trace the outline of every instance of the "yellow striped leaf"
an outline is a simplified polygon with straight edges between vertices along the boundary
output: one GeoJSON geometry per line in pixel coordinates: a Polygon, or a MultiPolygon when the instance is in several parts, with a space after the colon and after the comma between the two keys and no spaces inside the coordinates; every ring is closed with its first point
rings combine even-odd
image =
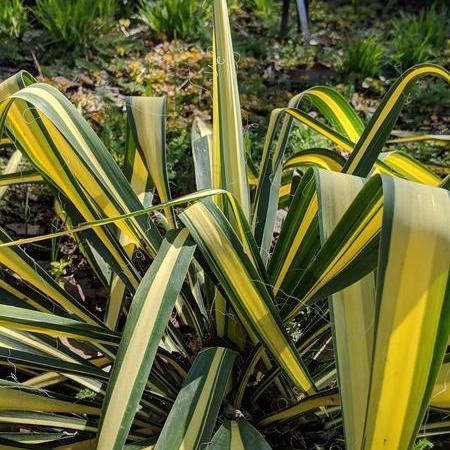
{"type": "Polygon", "coordinates": [[[157,256],[142,281],[134,297],[112,372],[104,402],[98,437],[97,449],[122,449],[130,429],[153,363],[159,343],[169,320],[176,299],[180,291],[194,252],[195,246],[190,242],[187,229],[168,234],[164,241],[157,256]]]}
{"type": "Polygon", "coordinates": [[[214,22],[213,47],[213,144],[212,159],[213,165],[212,184],[214,188],[222,188],[228,190],[236,197],[248,221],[250,215],[250,202],[247,178],[247,167],[245,161],[245,149],[237,81],[234,55],[227,9],[226,0],[214,0],[213,17],[214,22]]]}
{"type": "Polygon", "coordinates": [[[267,349],[275,360],[282,366],[284,371],[293,382],[304,391],[309,393],[314,392],[315,388],[307,373],[291,340],[281,323],[278,313],[274,306],[273,299],[264,282],[244,250],[241,242],[222,213],[212,202],[204,201],[199,201],[179,215],[181,219],[189,229],[192,236],[198,245],[204,257],[223,287],[233,307],[247,331],[257,336],[267,349]]]}

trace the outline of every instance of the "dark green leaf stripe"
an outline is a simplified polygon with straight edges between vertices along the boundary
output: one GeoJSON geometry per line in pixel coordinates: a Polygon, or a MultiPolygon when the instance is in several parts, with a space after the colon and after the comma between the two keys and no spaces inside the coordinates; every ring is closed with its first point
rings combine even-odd
{"type": "Polygon", "coordinates": [[[30,368],[46,371],[53,371],[96,379],[106,381],[109,377],[107,373],[88,363],[80,364],[63,361],[63,360],[49,356],[37,355],[23,351],[0,348],[0,361],[5,365],[14,364],[18,366],[30,368]]]}

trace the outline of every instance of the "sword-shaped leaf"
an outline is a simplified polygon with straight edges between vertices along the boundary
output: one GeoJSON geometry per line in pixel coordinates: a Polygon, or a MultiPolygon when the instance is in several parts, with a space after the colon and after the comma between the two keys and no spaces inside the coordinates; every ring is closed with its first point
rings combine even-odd
{"type": "Polygon", "coordinates": [[[0,326],[53,336],[64,336],[77,339],[103,343],[111,345],[118,345],[120,341],[120,337],[118,333],[82,322],[72,319],[51,314],[0,304],[0,326]]]}
{"type": "Polygon", "coordinates": [[[315,391],[314,386],[300,359],[296,349],[281,322],[266,284],[258,272],[255,266],[244,251],[242,243],[221,211],[210,201],[199,201],[180,214],[180,218],[184,222],[200,249],[209,266],[221,284],[245,328],[262,342],[275,360],[282,366],[284,371],[293,382],[304,391],[310,393],[315,391]]]}
{"type": "Polygon", "coordinates": [[[232,351],[221,347],[213,347],[201,351],[197,356],[192,366],[162,430],[154,450],[175,450],[182,449],[199,450],[205,447],[210,440],[214,429],[218,412],[224,396],[236,354],[232,351]]]}
{"type": "Polygon", "coordinates": [[[157,349],[171,315],[175,301],[180,291],[193,255],[195,247],[189,239],[189,232],[185,229],[168,234],[152,264],[143,279],[133,299],[106,393],[98,436],[97,449],[122,449],[125,443],[150,373],[157,349]]]}
{"type": "Polygon", "coordinates": [[[264,438],[247,420],[241,418],[233,421],[227,420],[219,427],[207,449],[211,450],[271,450],[270,446],[264,438]]]}
{"type": "Polygon", "coordinates": [[[450,230],[447,219],[450,215],[450,199],[447,191],[441,189],[392,178],[383,177],[384,209],[377,274],[375,330],[373,361],[362,448],[375,450],[383,446],[391,448],[409,448],[413,443],[429,403],[431,394],[442,362],[450,331],[450,321],[448,315],[449,302],[450,230]]]}
{"type": "Polygon", "coordinates": [[[414,85],[417,80],[426,76],[433,76],[441,78],[450,83],[450,75],[447,70],[439,66],[430,64],[422,64],[413,67],[402,74],[389,90],[369,122],[357,143],[344,169],[344,172],[364,177],[368,175],[380,153],[394,126],[405,102],[414,85]]]}
{"type": "Polygon", "coordinates": [[[249,189],[247,179],[247,168],[245,160],[245,149],[237,81],[234,55],[227,9],[226,0],[214,0],[213,64],[213,118],[212,187],[227,189],[236,197],[248,221],[250,214],[250,204],[249,189]]]}
{"type": "Polygon", "coordinates": [[[0,397],[0,410],[3,411],[7,410],[12,411],[35,411],[57,413],[99,415],[101,410],[100,405],[80,401],[75,403],[72,398],[59,395],[52,398],[53,395],[46,391],[38,390],[22,384],[0,379],[0,387],[2,394],[0,397]]]}

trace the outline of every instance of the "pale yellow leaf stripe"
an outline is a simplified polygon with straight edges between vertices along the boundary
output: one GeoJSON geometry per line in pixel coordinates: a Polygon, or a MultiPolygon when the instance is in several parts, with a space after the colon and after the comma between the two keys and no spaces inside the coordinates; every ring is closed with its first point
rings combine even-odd
{"type": "Polygon", "coordinates": [[[383,161],[389,164],[394,170],[398,170],[399,173],[405,173],[410,181],[415,181],[434,186],[438,186],[441,182],[440,177],[423,167],[419,163],[404,156],[403,157],[401,153],[393,152],[386,157],[383,161]]]}
{"type": "Polygon", "coordinates": [[[73,402],[63,401],[46,396],[46,392],[39,395],[32,393],[33,388],[30,387],[30,392],[25,391],[26,387],[20,384],[17,388],[13,388],[0,387],[1,396],[0,397],[0,410],[35,411],[59,413],[87,414],[100,415],[100,408],[73,402]]]}
{"type": "MultiPolygon", "coordinates": [[[[81,420],[77,422],[70,420],[66,421],[60,416],[49,415],[46,417],[26,417],[26,425],[50,427],[55,428],[65,428],[73,430],[95,432],[96,428],[93,426],[88,425],[85,421],[81,420]]],[[[6,416],[0,412],[0,423],[11,424],[24,424],[25,422],[24,417],[17,417],[9,415],[6,416]]]]}
{"type": "Polygon", "coordinates": [[[450,408],[450,363],[444,363],[441,368],[432,394],[430,405],[439,408],[447,409],[450,408]]]}
{"type": "MultiPolygon", "coordinates": [[[[3,174],[9,174],[15,172],[18,168],[22,160],[22,155],[20,151],[16,149],[9,159],[7,164],[2,173],[3,174]]],[[[1,200],[8,188],[8,186],[0,186],[0,198],[1,200]]]]}
{"type": "Polygon", "coordinates": [[[331,158],[324,155],[319,154],[315,155],[310,153],[305,155],[300,154],[294,155],[288,160],[284,166],[284,169],[288,169],[301,165],[302,162],[305,163],[315,164],[323,168],[334,171],[339,172],[342,170],[342,166],[335,160],[331,158]]]}

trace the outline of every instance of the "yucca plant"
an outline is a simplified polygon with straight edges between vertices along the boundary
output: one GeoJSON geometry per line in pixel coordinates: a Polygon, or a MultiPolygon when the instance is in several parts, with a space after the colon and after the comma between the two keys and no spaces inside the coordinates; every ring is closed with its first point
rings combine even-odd
{"type": "Polygon", "coordinates": [[[450,81],[449,73],[441,67],[425,64],[408,70],[392,87],[367,125],[336,91],[328,87],[314,87],[294,97],[286,108],[275,109],[271,114],[259,173],[255,175],[246,162],[232,43],[225,0],[214,0],[213,127],[197,120],[192,133],[197,192],[172,200],[166,174],[165,135],[166,102],[163,98],[128,98],[126,102],[129,129],[126,159],[122,170],[75,107],[53,87],[37,82],[24,71],[0,84],[2,133],[34,167],[24,174],[11,169],[1,177],[0,187],[13,183],[44,182],[53,190],[66,228],[51,234],[14,241],[1,230],[0,263],[4,268],[0,282],[0,359],[15,374],[0,381],[0,448],[119,449],[205,449],[334,448],[345,445],[350,449],[411,449],[417,436],[444,434],[450,430],[446,414],[450,401],[447,388],[449,319],[450,204],[445,182],[404,153],[383,151],[405,101],[416,80],[427,75],[450,81]],[[66,291],[26,252],[26,244],[67,235],[74,236],[99,279],[110,289],[104,317],[96,316],[66,291]],[[330,139],[335,149],[301,149],[293,155],[285,155],[291,126],[296,121],[330,139]],[[85,344],[85,358],[57,338],[63,336],[85,344]],[[321,122],[301,109],[304,100],[313,105],[325,120],[321,122]],[[278,211],[288,211],[282,225],[276,224],[278,211]],[[132,257],[138,250],[148,265],[132,257]]]}

